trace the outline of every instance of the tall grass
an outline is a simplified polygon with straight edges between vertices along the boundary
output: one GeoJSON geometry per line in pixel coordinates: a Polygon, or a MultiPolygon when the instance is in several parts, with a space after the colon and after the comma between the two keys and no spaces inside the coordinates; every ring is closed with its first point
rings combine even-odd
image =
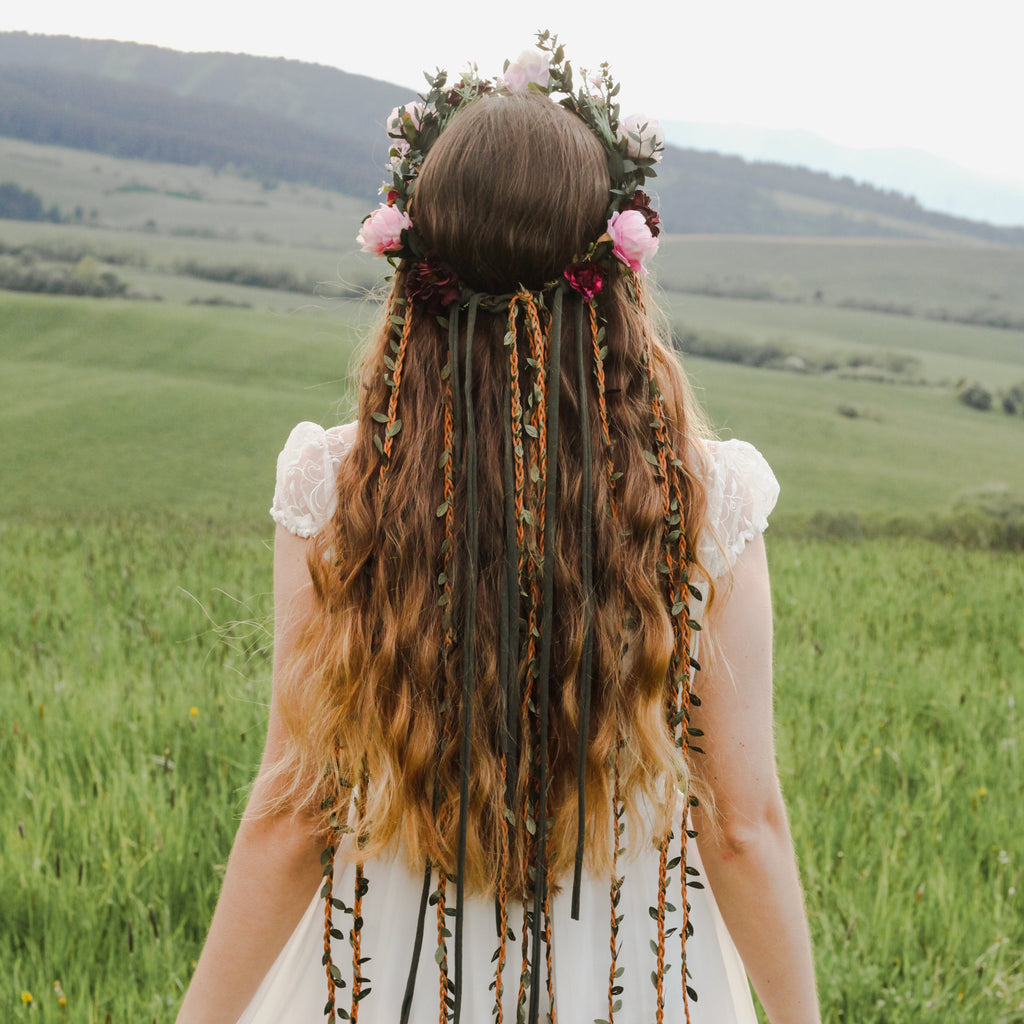
{"type": "MultiPolygon", "coordinates": [[[[171,1021],[212,911],[246,786],[259,758],[268,694],[269,528],[238,531],[197,517],[0,521],[0,726],[0,1020],[81,1021],[171,1021]],[[52,984],[58,979],[68,999],[61,1010],[52,984]],[[32,1018],[20,997],[32,993],[32,1018]]],[[[777,743],[812,926],[825,1019],[833,1024],[912,1024],[930,1020],[985,1024],[1024,1022],[1024,862],[1020,826],[1024,690],[1024,574],[1020,558],[891,539],[837,544],[770,537],[776,616],[777,743]]]]}

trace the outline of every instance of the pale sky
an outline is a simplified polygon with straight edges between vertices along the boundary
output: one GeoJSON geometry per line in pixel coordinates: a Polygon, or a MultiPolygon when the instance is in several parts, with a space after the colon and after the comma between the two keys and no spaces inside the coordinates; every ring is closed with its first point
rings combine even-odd
{"type": "Polygon", "coordinates": [[[530,0],[490,5],[478,0],[436,0],[431,4],[372,3],[361,0],[294,0],[265,8],[213,0],[182,0],[151,5],[134,0],[38,0],[5,8],[0,29],[138,41],[187,50],[222,50],[313,61],[411,87],[410,97],[423,88],[422,70],[439,66],[456,71],[473,59],[486,77],[500,73],[503,60],[532,45],[538,27],[558,33],[574,66],[593,68],[606,59],[622,86],[622,113],[641,112],[658,119],[739,124],[778,129],[804,129],[846,146],[918,148],[984,174],[1024,186],[1024,139],[1022,135],[1024,4],[1017,0],[842,0],[658,0],[642,5],[616,0],[559,3],[530,0]]]}

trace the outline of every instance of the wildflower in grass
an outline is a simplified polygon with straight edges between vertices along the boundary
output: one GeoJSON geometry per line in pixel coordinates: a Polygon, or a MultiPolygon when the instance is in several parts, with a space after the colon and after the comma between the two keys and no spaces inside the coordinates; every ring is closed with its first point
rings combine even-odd
{"type": "Polygon", "coordinates": [[[196,706],[192,706],[189,711],[190,718],[195,719],[198,717],[199,711],[196,706]]]}
{"type": "Polygon", "coordinates": [[[32,1004],[33,1000],[33,997],[30,991],[24,990],[21,994],[21,1000],[23,1004],[27,1006],[32,1004]]]}
{"type": "Polygon", "coordinates": [[[63,1008],[67,1006],[67,999],[58,978],[54,983],[54,989],[59,1005],[63,1008]]]}

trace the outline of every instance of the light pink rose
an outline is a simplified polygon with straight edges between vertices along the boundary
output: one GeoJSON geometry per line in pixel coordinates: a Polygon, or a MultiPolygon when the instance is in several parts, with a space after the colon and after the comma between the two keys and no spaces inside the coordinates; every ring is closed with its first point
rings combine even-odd
{"type": "Polygon", "coordinates": [[[635,158],[646,158],[661,159],[665,144],[665,137],[659,122],[642,114],[632,114],[622,119],[618,128],[618,139],[626,141],[628,156],[635,158]]]}
{"type": "Polygon", "coordinates": [[[394,108],[388,117],[386,123],[388,137],[395,139],[405,138],[405,129],[402,116],[403,109],[410,120],[413,128],[418,131],[422,123],[423,104],[419,102],[411,102],[394,108]]]}
{"type": "Polygon", "coordinates": [[[547,87],[549,80],[551,55],[528,50],[522,52],[518,59],[506,68],[502,79],[504,87],[510,93],[519,94],[527,92],[531,83],[535,83],[543,88],[547,87]]]}
{"type": "Polygon", "coordinates": [[[384,255],[402,248],[401,231],[411,228],[411,221],[407,214],[396,207],[380,204],[364,221],[356,239],[363,251],[377,255],[384,255]]]}
{"type": "Polygon", "coordinates": [[[635,272],[642,274],[646,274],[646,264],[658,249],[659,241],[651,232],[644,215],[637,209],[614,213],[607,223],[607,231],[613,242],[615,256],[635,272]]]}

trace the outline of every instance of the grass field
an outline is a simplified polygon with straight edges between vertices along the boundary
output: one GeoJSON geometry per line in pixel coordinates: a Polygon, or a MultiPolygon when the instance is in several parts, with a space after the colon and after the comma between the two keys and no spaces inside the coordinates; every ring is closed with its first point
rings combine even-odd
{"type": "MultiPolygon", "coordinates": [[[[0,447],[0,512],[30,516],[39,504],[39,477],[47,476],[46,505],[52,510],[201,509],[215,519],[256,521],[265,511],[272,462],[291,426],[303,417],[333,423],[350,414],[351,359],[371,313],[365,305],[332,300],[334,316],[166,306],[119,301],[7,295],[0,297],[4,331],[0,362],[7,394],[0,415],[4,436],[15,441],[0,447]]],[[[949,515],[957,502],[981,491],[1024,496],[1024,463],[1008,456],[1024,443],[1024,420],[994,412],[980,413],[956,402],[950,391],[763,370],[708,360],[687,360],[687,366],[723,436],[741,436],[761,447],[784,481],[779,523],[804,519],[818,512],[851,514],[871,521],[949,515]],[[839,414],[841,405],[861,410],[855,419],[839,414]]]]}
{"type": "MultiPolygon", "coordinates": [[[[17,143],[45,201],[97,206],[99,227],[0,222],[0,244],[84,245],[100,255],[133,256],[113,268],[138,290],[165,294],[164,303],[0,294],[0,779],[0,1019],[106,1024],[171,1021],[208,923],[246,787],[259,756],[269,691],[270,502],[276,453],[298,419],[334,423],[351,417],[353,359],[372,313],[363,303],[188,279],[174,271],[181,261],[259,265],[367,285],[375,279],[350,242],[362,208],[328,208],[314,190],[292,192],[194,169],[162,168],[76,154],[99,168],[62,162],[64,152],[17,143]],[[185,305],[193,297],[251,301],[252,310],[185,305]],[[219,238],[183,237],[206,222],[219,238]]],[[[966,409],[941,382],[968,375],[999,389],[1024,378],[1024,333],[925,319],[929,312],[1022,314],[1021,255],[1011,250],[882,242],[667,239],[662,254],[663,305],[676,327],[785,344],[809,355],[887,352],[917,358],[926,386],[767,370],[689,357],[685,364],[721,435],[748,438],[766,453],[783,485],[768,544],[775,585],[778,751],[807,892],[825,1020],[831,1024],[1024,1024],[1024,844],[1021,826],[1024,683],[1024,565],[1019,546],[981,550],[997,536],[985,524],[1024,521],[1024,419],[966,409]],[[906,306],[916,317],[838,307],[844,299],[906,306]]]]}
{"type": "MultiPolygon", "coordinates": [[[[1,1019],[50,1021],[171,1021],[208,922],[248,780],[258,760],[268,692],[269,528],[227,531],[203,517],[150,514],[0,522],[0,753],[0,903],[1,1019]],[[66,1011],[57,1007],[54,980],[68,997],[66,1011]],[[37,1013],[28,1016],[21,993],[31,992],[37,1013]]],[[[770,536],[777,625],[777,741],[813,931],[825,1020],[833,1024],[917,1024],[921,1021],[1014,1024],[1024,1021],[1024,874],[1019,823],[1022,769],[1020,708],[1024,706],[1023,578],[1019,561],[995,553],[941,550],[925,542],[820,543],[770,536]]]]}

